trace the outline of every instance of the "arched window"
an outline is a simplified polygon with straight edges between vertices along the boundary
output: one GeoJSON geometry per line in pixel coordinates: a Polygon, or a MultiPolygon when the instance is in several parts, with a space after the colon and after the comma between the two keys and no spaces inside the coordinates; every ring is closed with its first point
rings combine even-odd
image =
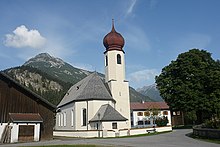
{"type": "Polygon", "coordinates": [[[121,55],[119,54],[117,54],[117,64],[121,64],[121,55]]]}
{"type": "Polygon", "coordinates": [[[63,117],[63,125],[65,128],[67,120],[65,119],[67,119],[66,116],[66,112],[64,112],[63,117]]]}
{"type": "Polygon", "coordinates": [[[82,119],[83,117],[82,122],[83,120],[82,126],[86,126],[86,109],[83,109],[82,115],[83,115],[82,119]]]}
{"type": "Polygon", "coordinates": [[[106,56],[106,66],[108,66],[108,56],[106,56]]]}
{"type": "Polygon", "coordinates": [[[71,126],[74,126],[74,113],[72,109],[71,112],[71,126]]]}

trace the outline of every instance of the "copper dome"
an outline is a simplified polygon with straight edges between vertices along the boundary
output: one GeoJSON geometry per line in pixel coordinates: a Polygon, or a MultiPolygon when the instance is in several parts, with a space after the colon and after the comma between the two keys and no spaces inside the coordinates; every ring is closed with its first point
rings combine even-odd
{"type": "Polygon", "coordinates": [[[114,23],[112,23],[112,28],[111,32],[110,32],[104,37],[103,42],[103,43],[106,49],[106,51],[111,50],[122,50],[122,49],[124,45],[124,39],[120,33],[116,32],[114,27],[114,23]]]}

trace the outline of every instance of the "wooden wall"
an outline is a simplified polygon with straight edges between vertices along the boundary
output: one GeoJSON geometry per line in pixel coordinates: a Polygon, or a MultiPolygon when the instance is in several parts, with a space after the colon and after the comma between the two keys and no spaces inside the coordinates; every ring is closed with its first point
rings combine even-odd
{"type": "Polygon", "coordinates": [[[52,139],[53,137],[54,117],[54,107],[46,103],[40,98],[34,94],[15,83],[6,78],[0,74],[0,123],[5,123],[9,121],[9,113],[39,113],[43,119],[43,123],[41,125],[41,130],[40,139],[43,140],[52,139]]]}

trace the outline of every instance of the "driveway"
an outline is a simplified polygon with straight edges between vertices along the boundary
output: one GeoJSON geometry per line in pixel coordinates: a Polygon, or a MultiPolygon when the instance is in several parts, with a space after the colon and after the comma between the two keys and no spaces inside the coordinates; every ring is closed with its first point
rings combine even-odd
{"type": "Polygon", "coordinates": [[[91,144],[111,146],[132,147],[219,147],[220,145],[218,144],[210,143],[193,139],[186,136],[184,135],[193,131],[190,129],[183,129],[181,130],[174,130],[172,131],[174,132],[157,135],[140,137],[122,138],[104,139],[57,139],[49,141],[45,141],[28,143],[11,144],[5,145],[0,145],[1,146],[34,146],[46,145],[67,144],[91,144]]]}

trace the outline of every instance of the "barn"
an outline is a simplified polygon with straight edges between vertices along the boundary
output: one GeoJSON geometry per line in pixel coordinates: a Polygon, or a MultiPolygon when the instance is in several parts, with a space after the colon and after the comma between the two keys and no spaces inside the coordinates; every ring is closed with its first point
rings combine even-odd
{"type": "Polygon", "coordinates": [[[38,95],[29,90],[25,86],[21,85],[3,72],[0,72],[0,143],[5,143],[24,142],[31,141],[48,140],[53,138],[54,116],[56,107],[38,95]]]}

